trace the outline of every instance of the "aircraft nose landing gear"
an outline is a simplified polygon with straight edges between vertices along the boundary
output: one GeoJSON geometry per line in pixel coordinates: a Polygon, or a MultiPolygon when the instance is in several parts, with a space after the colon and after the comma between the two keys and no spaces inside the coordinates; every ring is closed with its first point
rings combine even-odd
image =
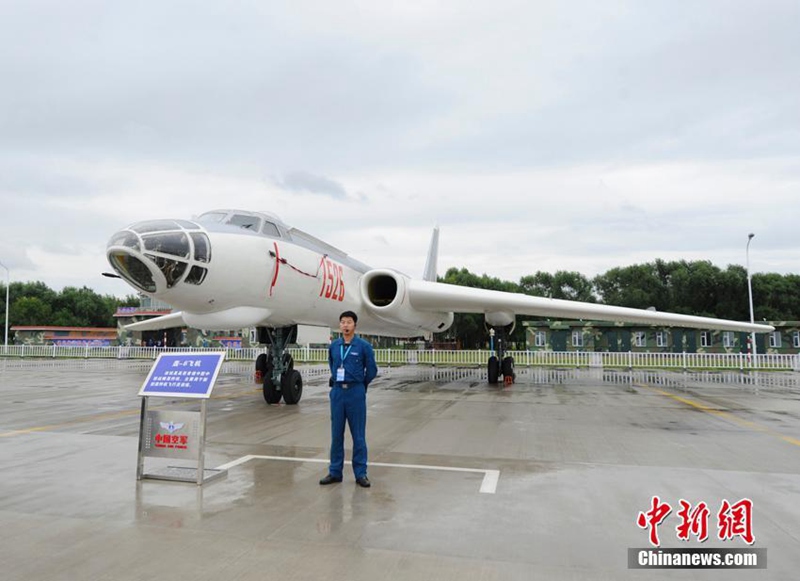
{"type": "Polygon", "coordinates": [[[297,326],[274,329],[259,327],[258,332],[259,342],[269,344],[269,352],[261,354],[257,357],[255,365],[256,369],[255,377],[257,382],[263,382],[263,394],[265,401],[269,404],[278,404],[282,396],[285,403],[291,405],[297,404],[302,396],[303,383],[301,374],[294,367],[293,357],[288,353],[287,348],[295,339],[297,335],[297,326]]]}

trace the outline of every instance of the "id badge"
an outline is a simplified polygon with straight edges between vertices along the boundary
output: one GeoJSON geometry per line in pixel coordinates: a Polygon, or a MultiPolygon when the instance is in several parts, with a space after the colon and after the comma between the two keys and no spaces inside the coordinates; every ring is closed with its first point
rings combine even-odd
{"type": "Polygon", "coordinates": [[[345,368],[341,367],[337,369],[336,377],[336,381],[339,382],[343,382],[345,378],[345,368]]]}

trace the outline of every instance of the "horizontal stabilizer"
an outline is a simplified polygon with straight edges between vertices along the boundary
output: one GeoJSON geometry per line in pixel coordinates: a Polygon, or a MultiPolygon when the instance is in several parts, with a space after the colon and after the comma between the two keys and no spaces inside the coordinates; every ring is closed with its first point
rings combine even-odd
{"type": "Polygon", "coordinates": [[[124,326],[125,330],[132,331],[147,331],[164,329],[185,326],[182,312],[175,312],[169,314],[126,325],[124,326]]]}

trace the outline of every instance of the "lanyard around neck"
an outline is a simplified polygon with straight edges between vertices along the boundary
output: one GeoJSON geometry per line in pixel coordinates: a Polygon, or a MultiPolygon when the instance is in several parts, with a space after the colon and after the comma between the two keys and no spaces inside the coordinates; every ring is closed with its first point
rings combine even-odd
{"type": "Polygon", "coordinates": [[[340,352],[341,364],[343,367],[344,361],[348,355],[352,347],[352,343],[349,345],[346,351],[344,349],[344,343],[340,344],[340,352]]]}

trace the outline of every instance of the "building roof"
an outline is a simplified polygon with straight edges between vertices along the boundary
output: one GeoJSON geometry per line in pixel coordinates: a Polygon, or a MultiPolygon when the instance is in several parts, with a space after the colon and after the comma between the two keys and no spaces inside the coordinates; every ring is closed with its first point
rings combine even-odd
{"type": "Polygon", "coordinates": [[[16,331],[74,331],[94,333],[112,333],[116,335],[117,329],[116,327],[103,327],[99,328],[91,327],[78,327],[56,326],[12,326],[9,330],[16,331]]]}

